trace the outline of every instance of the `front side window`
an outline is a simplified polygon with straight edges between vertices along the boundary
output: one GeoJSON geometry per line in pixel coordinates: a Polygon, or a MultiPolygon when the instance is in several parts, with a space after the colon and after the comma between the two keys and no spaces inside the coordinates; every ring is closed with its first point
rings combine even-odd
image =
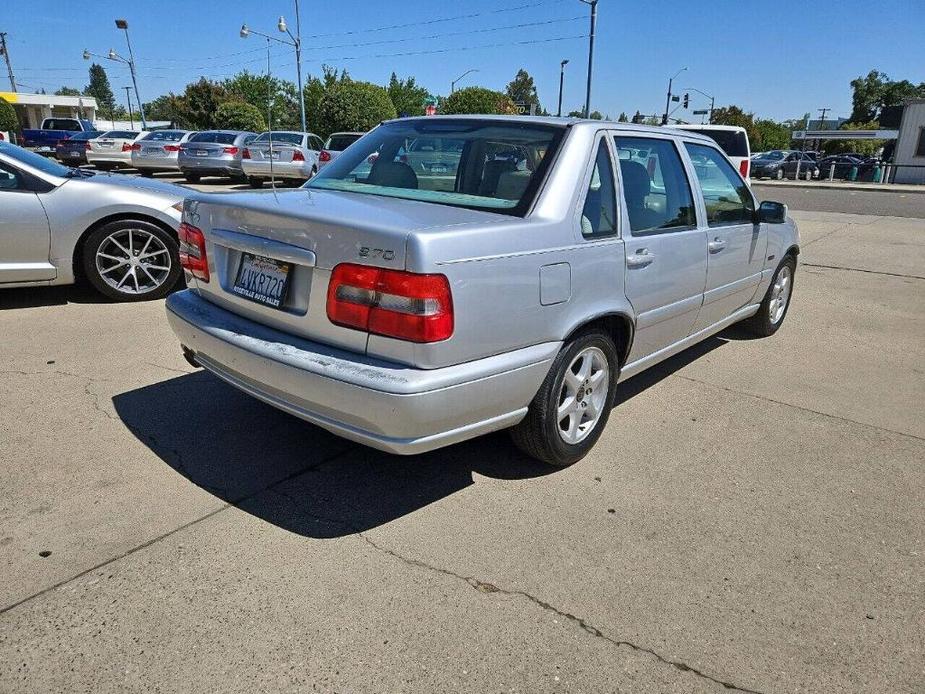
{"type": "Polygon", "coordinates": [[[304,187],[400,198],[523,216],[529,208],[563,136],[564,127],[515,121],[463,119],[446,119],[435,120],[413,119],[390,122],[378,127],[324,168],[304,187]]]}
{"type": "Polygon", "coordinates": [[[672,140],[651,138],[614,136],[614,141],[617,148],[622,180],[622,189],[633,234],[661,233],[696,227],[696,219],[690,186],[679,154],[672,140]]]}
{"type": "Polygon", "coordinates": [[[710,227],[749,223],[753,222],[754,201],[745,182],[720,152],[711,147],[690,143],[685,143],[703,194],[706,210],[708,223],[710,227]]]}
{"type": "Polygon", "coordinates": [[[609,235],[616,232],[616,210],[614,176],[610,157],[603,139],[598,146],[590,182],[586,195],[581,218],[581,228],[583,236],[592,237],[609,235]]]}

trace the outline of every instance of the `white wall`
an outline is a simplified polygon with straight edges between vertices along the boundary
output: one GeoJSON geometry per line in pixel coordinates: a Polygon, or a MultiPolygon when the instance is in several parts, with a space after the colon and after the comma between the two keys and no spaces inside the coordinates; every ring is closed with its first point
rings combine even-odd
{"type": "Polygon", "coordinates": [[[914,156],[920,137],[925,137],[925,99],[918,99],[908,102],[904,110],[895,152],[894,159],[895,164],[918,165],[924,168],[898,168],[894,178],[895,183],[925,183],[925,156],[914,156]]]}

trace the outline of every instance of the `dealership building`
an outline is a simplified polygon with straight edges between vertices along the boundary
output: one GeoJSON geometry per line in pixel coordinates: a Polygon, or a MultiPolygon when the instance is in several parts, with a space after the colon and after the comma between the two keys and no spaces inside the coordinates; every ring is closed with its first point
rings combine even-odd
{"type": "Polygon", "coordinates": [[[0,92],[0,97],[13,105],[23,129],[40,128],[43,120],[47,118],[57,117],[66,118],[82,118],[92,121],[96,121],[97,107],[96,98],[85,96],[62,96],[16,92],[0,92]]]}
{"type": "Polygon", "coordinates": [[[893,161],[896,166],[896,170],[892,180],[896,183],[925,183],[925,99],[911,99],[904,104],[893,161]]]}

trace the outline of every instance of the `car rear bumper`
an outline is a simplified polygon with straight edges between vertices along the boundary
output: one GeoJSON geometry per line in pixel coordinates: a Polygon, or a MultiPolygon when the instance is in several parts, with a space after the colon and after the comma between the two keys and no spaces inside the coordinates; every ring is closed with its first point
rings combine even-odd
{"type": "MultiPolygon", "coordinates": [[[[272,173],[275,177],[301,179],[306,180],[310,178],[312,174],[312,166],[311,162],[273,162],[272,173]]],[[[242,160],[242,167],[245,174],[251,176],[269,177],[271,174],[270,161],[242,160]]]]}
{"type": "Polygon", "coordinates": [[[265,402],[348,439],[392,453],[409,455],[428,451],[516,424],[523,418],[562,344],[558,342],[546,343],[467,363],[433,370],[417,369],[333,348],[263,326],[211,304],[191,289],[171,295],[166,302],[168,321],[182,344],[193,352],[198,363],[232,385],[265,402]]]}
{"type": "Polygon", "coordinates": [[[155,157],[133,156],[131,160],[134,168],[152,171],[180,171],[180,167],[176,158],[166,157],[155,157]]]}

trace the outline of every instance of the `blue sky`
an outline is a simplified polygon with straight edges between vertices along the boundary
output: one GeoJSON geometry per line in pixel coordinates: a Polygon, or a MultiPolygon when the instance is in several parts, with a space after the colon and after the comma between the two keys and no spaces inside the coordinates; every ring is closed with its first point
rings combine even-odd
{"type": "MultiPolygon", "coordinates": [[[[717,105],[735,103],[761,116],[784,119],[828,106],[830,114],[848,116],[851,103],[849,80],[876,68],[896,79],[925,80],[925,0],[853,0],[818,2],[737,0],[663,1],[599,0],[592,107],[615,117],[622,111],[661,112],[669,76],[684,66],[689,69],[676,80],[676,87],[695,87],[716,96],[717,105]]],[[[557,95],[559,60],[567,59],[564,111],[580,107],[584,99],[587,50],[588,7],[577,0],[465,0],[458,2],[411,0],[332,2],[302,0],[304,71],[318,74],[322,62],[347,68],[354,78],[385,84],[393,70],[401,76],[413,75],[433,93],[448,94],[450,81],[469,68],[479,69],[460,83],[502,89],[522,66],[534,76],[543,106],[554,112],[557,95]]],[[[128,18],[139,74],[139,86],[144,100],[181,88],[201,75],[219,79],[243,69],[265,71],[264,40],[237,36],[241,23],[274,34],[277,16],[285,15],[294,31],[293,0],[161,0],[157,2],[94,0],[77,5],[61,0],[32,0],[15,12],[0,14],[0,30],[7,31],[14,72],[24,91],[86,85],[88,64],[80,58],[84,48],[105,55],[110,47],[125,53],[125,39],[112,23],[115,16],[128,18]]],[[[292,49],[276,45],[271,52],[275,74],[296,79],[292,49]]],[[[117,97],[126,98],[120,88],[131,83],[125,67],[102,59],[117,97]]],[[[708,105],[694,100],[692,108],[708,105]]]]}

